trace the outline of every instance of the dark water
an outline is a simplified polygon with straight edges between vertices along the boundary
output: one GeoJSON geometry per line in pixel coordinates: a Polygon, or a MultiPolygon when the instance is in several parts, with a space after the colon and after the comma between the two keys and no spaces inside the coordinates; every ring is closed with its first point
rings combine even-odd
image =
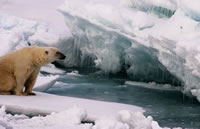
{"type": "Polygon", "coordinates": [[[91,99],[105,101],[116,102],[135,105],[143,107],[146,111],[145,115],[152,115],[154,120],[158,121],[159,125],[163,127],[172,127],[195,128],[200,128],[200,104],[196,100],[190,99],[184,96],[180,92],[176,91],[166,91],[149,89],[127,85],[123,84],[125,80],[113,79],[106,78],[95,76],[73,76],[69,75],[59,79],[59,82],[55,84],[52,88],[47,91],[47,93],[50,93],[65,96],[70,96],[91,99]]]}

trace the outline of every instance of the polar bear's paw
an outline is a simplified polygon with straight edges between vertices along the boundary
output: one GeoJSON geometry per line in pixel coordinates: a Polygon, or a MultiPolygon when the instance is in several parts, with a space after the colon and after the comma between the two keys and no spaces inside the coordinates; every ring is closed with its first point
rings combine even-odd
{"type": "Polygon", "coordinates": [[[37,94],[33,92],[30,93],[27,93],[27,95],[34,96],[37,94]]]}

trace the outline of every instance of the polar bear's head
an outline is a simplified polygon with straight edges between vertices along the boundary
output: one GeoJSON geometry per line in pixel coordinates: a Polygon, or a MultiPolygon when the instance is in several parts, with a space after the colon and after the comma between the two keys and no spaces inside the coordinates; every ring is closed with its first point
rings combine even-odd
{"type": "Polygon", "coordinates": [[[50,63],[57,60],[64,60],[66,56],[62,53],[56,48],[52,47],[34,47],[33,56],[34,54],[34,59],[37,65],[38,65],[42,66],[50,63]]]}
{"type": "Polygon", "coordinates": [[[66,56],[62,53],[56,48],[50,47],[46,47],[45,50],[45,55],[47,58],[45,59],[48,59],[48,62],[52,62],[58,60],[64,60],[66,56]]]}

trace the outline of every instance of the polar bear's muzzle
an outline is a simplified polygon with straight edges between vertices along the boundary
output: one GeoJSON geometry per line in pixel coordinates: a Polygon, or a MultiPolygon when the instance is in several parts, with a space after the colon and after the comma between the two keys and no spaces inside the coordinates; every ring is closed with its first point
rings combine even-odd
{"type": "Polygon", "coordinates": [[[66,57],[64,54],[58,51],[57,53],[56,51],[56,57],[57,55],[60,60],[64,60],[66,57]]]}

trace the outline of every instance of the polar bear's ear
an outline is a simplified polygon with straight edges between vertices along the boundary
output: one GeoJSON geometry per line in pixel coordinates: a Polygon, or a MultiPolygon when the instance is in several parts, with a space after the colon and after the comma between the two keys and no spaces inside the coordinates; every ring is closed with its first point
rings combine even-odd
{"type": "Polygon", "coordinates": [[[48,55],[48,51],[46,49],[45,53],[48,55]]]}

